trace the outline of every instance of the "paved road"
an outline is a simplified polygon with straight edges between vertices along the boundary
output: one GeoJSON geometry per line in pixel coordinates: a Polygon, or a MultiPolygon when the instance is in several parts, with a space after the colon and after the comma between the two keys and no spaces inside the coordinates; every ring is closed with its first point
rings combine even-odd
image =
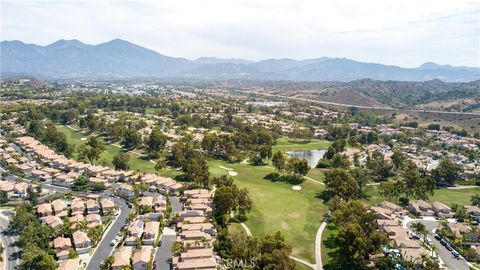
{"type": "Polygon", "coordinates": [[[157,250],[155,256],[155,261],[157,265],[157,269],[160,270],[170,270],[170,263],[172,256],[172,247],[176,239],[176,235],[167,235],[163,234],[161,237],[161,245],[157,247],[157,250]]]}
{"type": "MultiPolygon", "coordinates": [[[[4,210],[0,215],[0,222],[1,240],[3,245],[5,249],[5,259],[4,261],[5,265],[5,269],[9,270],[13,270],[16,266],[20,264],[19,253],[21,249],[15,244],[18,239],[18,234],[13,234],[7,230],[9,222],[8,217],[6,216],[8,210],[4,210]],[[17,259],[12,261],[9,259],[12,254],[17,254],[17,259]]],[[[12,214],[13,212],[8,211],[12,214]]]]}
{"type": "Polygon", "coordinates": [[[410,227],[411,223],[419,222],[423,223],[428,231],[430,236],[429,237],[437,249],[436,252],[443,261],[448,269],[455,270],[468,270],[471,268],[467,265],[467,261],[464,258],[460,259],[455,258],[450,251],[449,251],[442,245],[433,236],[432,230],[437,228],[440,222],[431,220],[414,220],[406,225],[410,227]]]}
{"type": "Polygon", "coordinates": [[[183,207],[182,203],[181,203],[179,198],[178,197],[170,196],[169,199],[169,201],[172,207],[172,212],[178,212],[182,211],[183,207]]]}
{"type": "Polygon", "coordinates": [[[101,263],[111,254],[115,247],[109,245],[111,242],[122,228],[122,227],[126,226],[126,220],[129,215],[131,210],[123,199],[116,197],[111,197],[115,204],[120,210],[120,214],[110,229],[103,238],[99,245],[97,247],[89,263],[86,268],[88,270],[96,270],[100,269],[101,263]]]}

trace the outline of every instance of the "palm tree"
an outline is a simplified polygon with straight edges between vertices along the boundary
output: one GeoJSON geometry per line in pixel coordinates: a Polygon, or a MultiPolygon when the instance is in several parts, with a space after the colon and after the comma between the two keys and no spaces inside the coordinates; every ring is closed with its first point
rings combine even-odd
{"type": "Polygon", "coordinates": [[[431,255],[429,256],[433,257],[434,253],[437,253],[435,252],[439,249],[434,245],[432,245],[430,246],[431,250],[431,255]]]}
{"type": "Polygon", "coordinates": [[[426,235],[428,234],[428,230],[427,230],[425,225],[423,223],[417,222],[411,225],[412,230],[416,232],[419,235],[423,235],[423,242],[425,242],[426,235]]]}

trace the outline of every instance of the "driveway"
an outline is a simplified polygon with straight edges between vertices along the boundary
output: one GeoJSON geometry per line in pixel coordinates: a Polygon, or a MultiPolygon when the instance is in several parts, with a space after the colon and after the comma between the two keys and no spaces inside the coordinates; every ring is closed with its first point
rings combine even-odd
{"type": "Polygon", "coordinates": [[[157,269],[160,270],[170,270],[170,261],[172,257],[172,247],[176,239],[175,229],[167,227],[163,229],[163,233],[161,237],[161,245],[157,247],[157,250],[155,256],[155,261],[157,265],[157,269]]]}
{"type": "Polygon", "coordinates": [[[4,261],[5,269],[9,270],[13,270],[17,266],[20,264],[19,254],[17,253],[22,250],[15,244],[18,239],[18,234],[13,234],[7,230],[9,223],[8,215],[9,213],[13,214],[13,212],[7,210],[3,210],[0,215],[0,229],[1,233],[0,235],[2,243],[5,249],[4,254],[6,255],[4,261]],[[12,254],[17,254],[17,259],[12,261],[9,259],[12,254]]]}
{"type": "Polygon", "coordinates": [[[114,222],[110,229],[103,238],[100,243],[96,248],[94,253],[89,262],[86,268],[88,270],[96,270],[100,269],[101,263],[111,254],[115,247],[109,245],[112,241],[124,226],[126,226],[126,220],[130,213],[131,209],[127,205],[123,199],[113,196],[109,199],[112,199],[117,207],[120,209],[120,214],[114,222]]]}
{"type": "Polygon", "coordinates": [[[438,227],[439,223],[438,221],[428,220],[413,220],[406,225],[410,228],[411,224],[416,222],[420,222],[424,224],[429,233],[429,237],[437,249],[436,252],[442,260],[448,269],[457,270],[469,270],[470,268],[467,263],[467,262],[464,258],[458,259],[453,256],[451,252],[446,249],[440,242],[433,237],[432,231],[438,227]]]}
{"type": "Polygon", "coordinates": [[[178,212],[182,211],[183,207],[183,205],[180,201],[179,197],[170,196],[168,199],[170,203],[172,208],[172,212],[178,212]]]}

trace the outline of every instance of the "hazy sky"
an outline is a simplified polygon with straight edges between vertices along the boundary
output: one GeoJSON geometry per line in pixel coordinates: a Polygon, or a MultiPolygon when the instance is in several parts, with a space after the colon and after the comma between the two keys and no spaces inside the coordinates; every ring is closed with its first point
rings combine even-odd
{"type": "Polygon", "coordinates": [[[289,1],[275,0],[230,1],[226,0],[203,0],[193,1],[173,0],[139,1],[46,1],[1,0],[1,40],[21,40],[25,42],[46,45],[60,39],[77,39],[89,44],[99,44],[119,37],[166,55],[193,59],[202,56],[213,56],[225,58],[244,58],[254,60],[269,58],[292,58],[299,59],[322,57],[345,57],[357,60],[413,67],[429,60],[441,64],[480,66],[480,2],[476,0],[335,0],[328,1],[314,0],[289,1]]]}

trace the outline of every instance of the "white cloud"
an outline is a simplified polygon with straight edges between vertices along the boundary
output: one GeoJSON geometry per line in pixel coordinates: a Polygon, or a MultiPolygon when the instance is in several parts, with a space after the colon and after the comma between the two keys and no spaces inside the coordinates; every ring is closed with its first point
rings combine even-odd
{"type": "Polygon", "coordinates": [[[363,61],[376,62],[406,66],[417,66],[426,61],[433,61],[444,64],[480,66],[480,5],[475,1],[426,0],[418,1],[410,0],[318,1],[268,0],[256,1],[252,0],[172,1],[163,0],[159,1],[24,1],[1,0],[1,40],[18,40],[45,45],[62,38],[67,39],[75,38],[87,43],[100,43],[116,38],[125,39],[167,55],[191,58],[206,56],[245,58],[256,60],[267,58],[311,58],[324,56],[337,57],[346,57],[363,61]]]}

